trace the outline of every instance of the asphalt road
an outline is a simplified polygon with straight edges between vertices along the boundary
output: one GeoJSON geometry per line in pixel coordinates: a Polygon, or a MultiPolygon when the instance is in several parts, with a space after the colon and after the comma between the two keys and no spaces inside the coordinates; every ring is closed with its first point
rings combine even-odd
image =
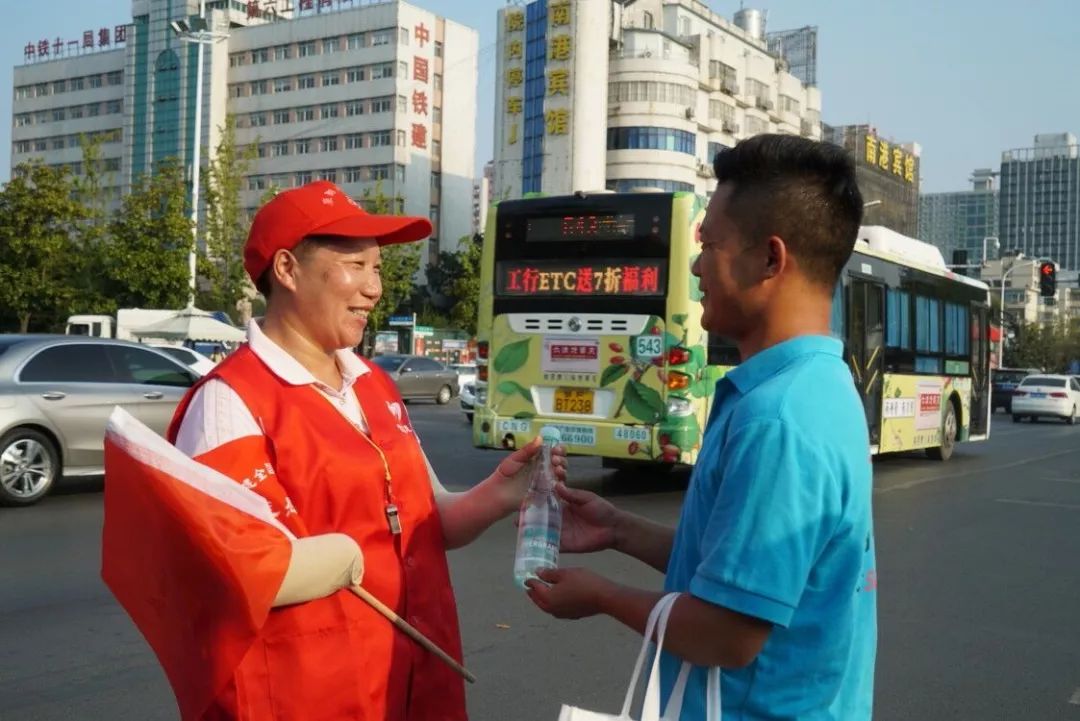
{"type": "MultiPolygon", "coordinates": [[[[1049,423],[1015,425],[999,414],[989,443],[964,446],[946,465],[913,456],[879,459],[875,475],[875,511],[879,575],[880,635],[875,718],[881,721],[921,719],[1004,720],[1080,719],[1080,429],[1049,423]]],[[[178,718],[168,686],[149,649],[100,582],[101,481],[81,481],[30,509],[0,509],[0,716],[3,721],[158,721],[178,718]]],[[[509,521],[497,525],[469,548],[450,554],[458,597],[467,664],[480,680],[468,693],[473,721],[552,721],[562,701],[617,712],[640,640],[608,619],[557,622],[538,613],[512,585],[513,528],[509,521]]],[[[462,488],[489,474],[500,454],[472,449],[464,420],[455,408],[412,403],[410,411],[432,462],[446,485],[462,488]]],[[[619,481],[591,459],[572,459],[572,481],[604,493],[620,505],[662,521],[676,521],[686,476],[619,481]]],[[[658,588],[661,578],[633,560],[609,553],[565,561],[589,566],[630,583],[658,588]]]]}

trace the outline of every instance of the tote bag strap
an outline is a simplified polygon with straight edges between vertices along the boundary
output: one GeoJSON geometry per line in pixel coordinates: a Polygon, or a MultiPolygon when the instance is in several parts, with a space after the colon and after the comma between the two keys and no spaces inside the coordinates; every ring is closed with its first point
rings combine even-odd
{"type": "MultiPolygon", "coordinates": [[[[669,618],[679,594],[670,594],[672,600],[664,606],[659,617],[656,640],[656,649],[652,664],[649,678],[646,688],[642,710],[642,721],[657,721],[661,720],[660,711],[660,670],[664,639],[669,618]]],[[[683,675],[681,668],[679,676],[683,675]]]]}
{"type": "Polygon", "coordinates": [[[669,608],[679,594],[671,592],[660,599],[651,611],[647,622],[641,649],[637,658],[620,716],[622,718],[629,718],[630,711],[635,693],[644,663],[658,620],[665,610],[669,608]]]}

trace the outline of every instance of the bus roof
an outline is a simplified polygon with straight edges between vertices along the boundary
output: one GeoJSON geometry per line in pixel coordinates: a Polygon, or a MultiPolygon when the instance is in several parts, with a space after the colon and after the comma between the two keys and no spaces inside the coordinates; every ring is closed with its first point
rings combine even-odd
{"type": "Polygon", "coordinates": [[[953,272],[947,266],[941,252],[936,246],[901,234],[883,226],[861,226],[854,250],[894,262],[974,287],[989,291],[989,286],[981,281],[953,272]]]}

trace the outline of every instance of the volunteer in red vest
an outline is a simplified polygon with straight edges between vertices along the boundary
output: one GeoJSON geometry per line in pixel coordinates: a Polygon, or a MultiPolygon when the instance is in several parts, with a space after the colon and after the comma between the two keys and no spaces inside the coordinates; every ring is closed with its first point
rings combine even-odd
{"type": "MultiPolygon", "coordinates": [[[[433,228],[426,218],[368,215],[333,183],[320,181],[278,194],[256,214],[244,251],[245,269],[267,299],[266,317],[248,324],[248,342],[220,363],[180,404],[168,434],[181,450],[265,497],[280,521],[301,538],[324,537],[328,551],[315,554],[323,567],[290,568],[273,611],[233,676],[200,717],[206,721],[229,719],[331,721],[459,721],[467,719],[463,683],[457,675],[351,593],[334,591],[356,581],[457,660],[462,657],[457,615],[445,551],[469,543],[491,524],[515,511],[526,489],[523,468],[539,447],[535,443],[506,457],[491,475],[462,494],[443,489],[422,449],[391,377],[349,350],[359,344],[370,313],[381,296],[380,246],[426,239],[433,228]]],[[[557,471],[565,476],[565,457],[559,454],[557,471]]],[[[294,551],[294,566],[304,560],[294,551]]]]}

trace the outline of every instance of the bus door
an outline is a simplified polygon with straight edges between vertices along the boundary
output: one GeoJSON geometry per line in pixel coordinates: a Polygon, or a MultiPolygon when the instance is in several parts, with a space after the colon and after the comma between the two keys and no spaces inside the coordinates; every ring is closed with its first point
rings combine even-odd
{"type": "Polygon", "coordinates": [[[847,341],[847,360],[857,388],[862,398],[867,419],[871,445],[880,445],[883,376],[884,370],[884,349],[885,289],[883,284],[858,277],[852,277],[849,286],[847,341]]]}
{"type": "Polygon", "coordinates": [[[971,404],[970,435],[975,436],[987,435],[989,429],[990,397],[991,388],[989,363],[990,349],[988,308],[977,304],[971,304],[971,341],[970,345],[972,386],[971,404]]]}

